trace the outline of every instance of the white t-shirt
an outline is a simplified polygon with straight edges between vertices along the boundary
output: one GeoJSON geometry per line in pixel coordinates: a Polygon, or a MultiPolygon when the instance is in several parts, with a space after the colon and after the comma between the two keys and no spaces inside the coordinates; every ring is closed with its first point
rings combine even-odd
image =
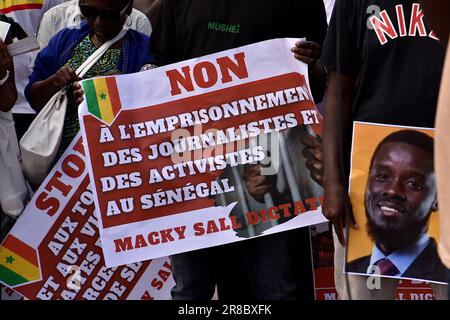
{"type": "MultiPolygon", "coordinates": [[[[4,14],[14,19],[24,30],[29,36],[37,33],[43,14],[49,9],[54,6],[64,2],[66,0],[9,0],[6,2],[0,0],[0,8],[4,14]]],[[[31,72],[31,63],[34,59],[36,53],[28,53],[14,57],[15,77],[18,94],[18,99],[12,111],[13,113],[20,114],[34,114],[35,112],[28,103],[24,95],[24,91],[25,87],[28,83],[28,77],[31,72]]]]}

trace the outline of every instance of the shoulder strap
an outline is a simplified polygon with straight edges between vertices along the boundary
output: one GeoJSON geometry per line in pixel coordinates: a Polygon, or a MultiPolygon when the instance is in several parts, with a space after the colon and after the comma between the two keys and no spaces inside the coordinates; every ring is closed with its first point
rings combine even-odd
{"type": "Polygon", "coordinates": [[[128,29],[125,28],[120,31],[114,38],[106,42],[99,48],[88,58],[87,58],[81,66],[76,70],[76,73],[81,79],[90,69],[111,46],[118,41],[124,37],[128,30],[128,29]]]}

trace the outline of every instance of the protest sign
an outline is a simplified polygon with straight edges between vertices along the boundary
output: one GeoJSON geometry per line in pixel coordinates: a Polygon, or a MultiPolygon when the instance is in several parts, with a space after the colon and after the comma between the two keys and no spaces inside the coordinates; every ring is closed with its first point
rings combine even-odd
{"type": "MultiPolygon", "coordinates": [[[[332,231],[327,224],[320,224],[310,228],[312,257],[313,257],[314,277],[315,300],[336,300],[340,299],[335,286],[334,253],[334,248],[332,231]]],[[[435,295],[430,284],[426,282],[407,280],[400,280],[394,296],[394,300],[435,300],[435,295]]],[[[354,280],[349,279],[348,284],[351,288],[358,285],[354,280]]],[[[368,278],[364,277],[358,281],[366,282],[368,278]]],[[[352,297],[350,292],[346,295],[351,299],[357,297],[352,297]]],[[[374,285],[374,280],[370,282],[374,285]]]]}
{"type": "Polygon", "coordinates": [[[334,274],[334,246],[332,232],[327,222],[310,227],[311,253],[313,266],[315,299],[318,300],[338,300],[338,295],[335,287],[334,274]]]}
{"type": "Polygon", "coordinates": [[[345,272],[359,274],[368,274],[385,277],[441,283],[446,283],[447,273],[437,254],[437,244],[439,240],[439,213],[437,209],[435,177],[433,161],[433,145],[434,129],[393,126],[356,122],[354,126],[350,186],[350,196],[356,221],[362,228],[357,230],[349,228],[345,267],[345,272]]]}
{"type": "Polygon", "coordinates": [[[3,300],[11,300],[16,301],[25,299],[24,298],[24,297],[13,290],[12,289],[0,284],[0,301],[3,300]]]}
{"type": "Polygon", "coordinates": [[[400,280],[397,289],[395,296],[395,300],[435,300],[436,298],[435,294],[432,287],[431,287],[430,283],[426,282],[410,280],[400,280]]]}
{"type": "Polygon", "coordinates": [[[30,300],[40,299],[47,300],[63,299],[67,300],[80,299],[96,300],[101,299],[169,299],[174,282],[171,276],[171,266],[168,257],[143,262],[139,262],[116,268],[107,268],[104,263],[98,229],[93,198],[85,163],[84,151],[80,134],[79,133],[35,194],[30,203],[5,239],[0,247],[0,282],[13,289],[30,300]]]}
{"type": "Polygon", "coordinates": [[[93,184],[94,199],[99,213],[99,225],[106,265],[113,266],[239,241],[249,238],[293,229],[326,221],[320,210],[322,188],[311,179],[303,152],[302,137],[308,134],[320,135],[322,118],[314,103],[308,81],[308,70],[305,64],[295,59],[290,49],[295,43],[295,39],[276,39],[234,49],[135,74],[96,78],[82,82],[86,101],[79,107],[79,117],[87,152],[89,176],[93,184]],[[258,203],[249,194],[242,176],[248,166],[259,162],[271,165],[261,170],[261,175],[278,175],[277,192],[265,195],[265,203],[258,203]]]}

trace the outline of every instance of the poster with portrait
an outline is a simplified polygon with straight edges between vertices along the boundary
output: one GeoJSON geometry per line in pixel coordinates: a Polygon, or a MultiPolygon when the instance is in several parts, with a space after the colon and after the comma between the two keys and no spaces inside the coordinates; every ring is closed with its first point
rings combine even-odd
{"type": "Polygon", "coordinates": [[[322,187],[314,180],[314,170],[308,166],[305,139],[320,141],[322,118],[316,107],[309,84],[307,65],[295,59],[290,49],[294,46],[296,39],[275,39],[233,49],[134,74],[98,78],[82,81],[86,100],[79,107],[80,126],[86,146],[87,163],[95,202],[99,215],[99,227],[106,264],[111,267],[224,244],[299,228],[327,221],[321,212],[322,187]],[[258,179],[268,177],[271,187],[259,197],[251,194],[247,178],[256,172],[258,179]]]}
{"type": "Polygon", "coordinates": [[[348,228],[348,244],[346,254],[345,269],[346,273],[373,275],[377,276],[440,283],[446,283],[446,269],[439,259],[437,247],[439,241],[438,210],[436,191],[433,153],[434,129],[385,125],[359,122],[354,123],[350,185],[350,196],[356,221],[360,229],[348,228]]]}

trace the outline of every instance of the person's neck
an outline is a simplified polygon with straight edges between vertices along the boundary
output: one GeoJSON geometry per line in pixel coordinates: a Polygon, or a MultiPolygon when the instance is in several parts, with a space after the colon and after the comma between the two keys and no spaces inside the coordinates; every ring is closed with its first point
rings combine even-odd
{"type": "Polygon", "coordinates": [[[96,35],[95,33],[91,36],[91,40],[95,47],[100,48],[104,43],[104,41],[99,40],[96,35]]]}
{"type": "MultiPolygon", "coordinates": [[[[92,44],[97,48],[99,48],[105,43],[110,40],[103,40],[105,41],[98,39],[98,37],[94,34],[96,33],[92,33],[90,37],[92,44]]],[[[111,47],[111,48],[116,49],[121,49],[123,41],[123,38],[114,43],[111,47]]]]}

